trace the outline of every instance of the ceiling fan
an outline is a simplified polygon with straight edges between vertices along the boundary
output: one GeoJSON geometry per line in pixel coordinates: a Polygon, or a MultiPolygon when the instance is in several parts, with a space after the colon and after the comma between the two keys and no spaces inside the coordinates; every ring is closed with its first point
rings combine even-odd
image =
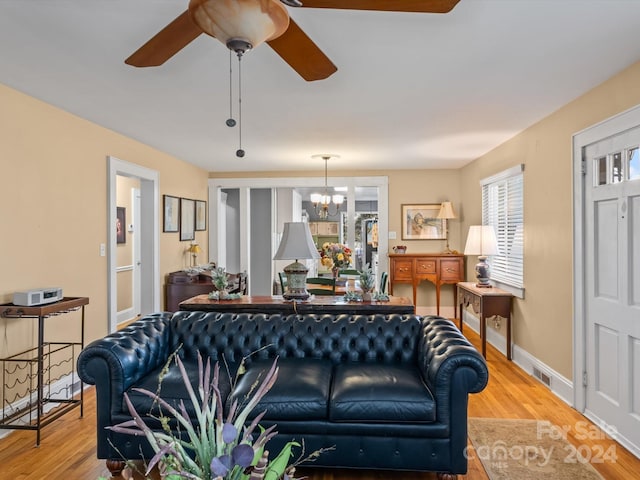
{"type": "Polygon", "coordinates": [[[304,4],[298,0],[190,0],[188,10],[184,12],[130,56],[124,63],[138,67],[160,66],[201,34],[206,33],[218,39],[236,53],[242,53],[266,41],[273,50],[307,81],[325,79],[338,70],[335,65],[290,17],[284,4],[294,7],[406,12],[446,13],[452,10],[460,0],[304,0],[304,4]]]}

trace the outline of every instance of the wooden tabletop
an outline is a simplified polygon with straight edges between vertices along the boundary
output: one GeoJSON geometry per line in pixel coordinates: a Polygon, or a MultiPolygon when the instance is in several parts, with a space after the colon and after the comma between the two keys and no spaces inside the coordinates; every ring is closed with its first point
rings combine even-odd
{"type": "Polygon", "coordinates": [[[481,296],[513,296],[510,292],[491,286],[492,287],[477,287],[476,284],[478,282],[461,282],[457,283],[458,288],[459,287],[481,296]]]}
{"type": "Polygon", "coordinates": [[[415,312],[415,307],[409,298],[390,296],[388,301],[346,302],[342,296],[311,296],[308,300],[295,302],[285,299],[281,296],[243,296],[239,299],[227,300],[210,300],[206,294],[196,296],[180,303],[180,311],[208,311],[258,313],[332,313],[358,314],[377,313],[389,313],[410,314],[415,312]]]}

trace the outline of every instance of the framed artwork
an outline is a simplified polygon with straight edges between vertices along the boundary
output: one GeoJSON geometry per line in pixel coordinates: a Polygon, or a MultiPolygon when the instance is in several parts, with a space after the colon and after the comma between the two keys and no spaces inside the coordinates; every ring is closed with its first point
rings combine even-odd
{"type": "Polygon", "coordinates": [[[202,231],[206,230],[206,206],[207,202],[205,201],[195,200],[195,231],[202,231]]]}
{"type": "Polygon", "coordinates": [[[117,211],[116,218],[116,236],[117,244],[126,244],[126,207],[116,207],[117,211]]]}
{"type": "Polygon", "coordinates": [[[404,240],[434,240],[446,239],[446,219],[440,219],[436,218],[440,210],[441,204],[405,204],[401,205],[401,213],[402,231],[401,238],[404,240]]]}
{"type": "Polygon", "coordinates": [[[195,201],[190,199],[180,198],[180,241],[190,241],[195,239],[195,201]]]}
{"type": "Polygon", "coordinates": [[[163,232],[179,232],[179,212],[180,198],[168,195],[163,195],[163,207],[164,213],[163,232]]]}

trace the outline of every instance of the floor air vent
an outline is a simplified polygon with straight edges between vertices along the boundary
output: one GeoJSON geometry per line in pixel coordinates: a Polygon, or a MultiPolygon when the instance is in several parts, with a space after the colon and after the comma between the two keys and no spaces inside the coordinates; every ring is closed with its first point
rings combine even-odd
{"type": "Polygon", "coordinates": [[[546,374],[537,367],[533,366],[533,376],[543,383],[545,385],[550,388],[550,376],[546,374]]]}

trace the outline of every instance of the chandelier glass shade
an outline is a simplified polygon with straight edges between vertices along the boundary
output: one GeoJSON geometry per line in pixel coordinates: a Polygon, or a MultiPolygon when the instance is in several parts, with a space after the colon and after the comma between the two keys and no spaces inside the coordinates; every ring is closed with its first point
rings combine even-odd
{"type": "Polygon", "coordinates": [[[341,206],[344,201],[344,196],[339,194],[335,194],[331,196],[328,193],[328,188],[327,163],[330,158],[339,158],[339,155],[327,154],[321,154],[317,155],[313,155],[312,158],[322,158],[325,163],[325,173],[324,194],[314,193],[310,195],[310,200],[314,207],[316,213],[320,219],[325,220],[330,216],[335,216],[339,211],[341,206]],[[333,211],[330,210],[333,204],[333,211]]]}
{"type": "Polygon", "coordinates": [[[287,29],[289,25],[289,16],[286,7],[278,0],[191,0],[189,4],[189,11],[192,19],[205,33],[216,38],[230,48],[234,40],[240,40],[247,43],[249,48],[255,48],[265,41],[274,39],[282,35],[287,29]]]}

